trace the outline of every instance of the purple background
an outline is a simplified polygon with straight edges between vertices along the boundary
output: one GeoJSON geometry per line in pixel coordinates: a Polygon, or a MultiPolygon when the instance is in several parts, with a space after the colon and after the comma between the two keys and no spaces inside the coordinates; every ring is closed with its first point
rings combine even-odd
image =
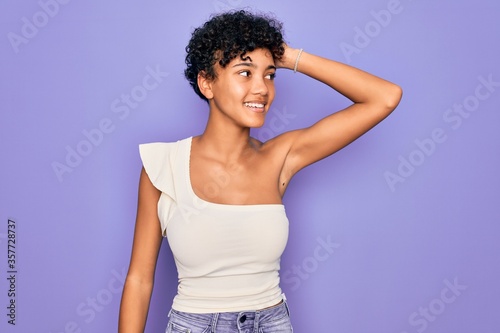
{"type": "MultiPolygon", "coordinates": [[[[1,161],[0,212],[0,332],[115,332],[124,274],[128,266],[135,219],[138,177],[141,166],[137,145],[144,142],[173,141],[201,133],[207,116],[206,105],[193,93],[183,77],[184,49],[193,28],[203,23],[211,13],[230,8],[249,7],[274,14],[285,23],[287,42],[308,51],[348,63],[402,85],[405,94],[398,110],[369,133],[335,155],[296,174],[284,198],[290,222],[290,240],[282,261],[282,286],[289,300],[295,332],[356,332],[411,333],[415,332],[494,333],[500,325],[499,213],[500,73],[499,2],[494,0],[467,1],[379,0],[285,2],[236,0],[181,1],[33,1],[2,1],[0,13],[0,99],[1,103],[0,140],[1,161]],[[17,325],[7,325],[7,218],[17,222],[17,325]],[[58,176],[53,167],[54,163],[66,164],[67,148],[87,153],[58,176]],[[153,71],[161,72],[156,81],[148,79],[150,91],[143,89],[143,78],[153,71]],[[121,97],[132,94],[132,103],[128,107],[121,97]],[[92,145],[83,132],[94,133],[92,145]],[[95,134],[98,126],[110,133],[95,134]],[[320,245],[333,242],[329,249],[320,245]]],[[[265,127],[252,133],[261,139],[308,125],[348,104],[345,98],[303,75],[284,71],[277,73],[277,96],[265,127]]],[[[176,272],[167,242],[163,242],[146,332],[163,332],[176,285],[176,272]]]]}

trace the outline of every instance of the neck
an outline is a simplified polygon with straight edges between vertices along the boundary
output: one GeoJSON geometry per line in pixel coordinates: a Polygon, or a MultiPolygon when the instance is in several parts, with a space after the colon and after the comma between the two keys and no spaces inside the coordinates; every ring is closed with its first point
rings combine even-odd
{"type": "Polygon", "coordinates": [[[241,127],[229,120],[217,119],[213,118],[221,118],[213,115],[214,113],[210,113],[206,128],[197,140],[203,151],[210,153],[213,156],[217,156],[222,160],[228,161],[237,159],[249,149],[255,149],[250,139],[250,128],[246,127],[241,127]]]}

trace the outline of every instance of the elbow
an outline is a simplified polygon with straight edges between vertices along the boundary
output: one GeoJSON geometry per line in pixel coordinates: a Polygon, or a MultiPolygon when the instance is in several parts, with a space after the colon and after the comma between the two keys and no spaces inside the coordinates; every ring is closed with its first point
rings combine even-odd
{"type": "Polygon", "coordinates": [[[128,274],[125,280],[125,281],[124,285],[129,287],[132,288],[149,292],[153,289],[154,283],[154,277],[144,276],[143,276],[139,274],[128,274]]]}
{"type": "Polygon", "coordinates": [[[391,86],[388,90],[385,96],[385,102],[384,102],[386,110],[390,113],[398,106],[400,102],[402,97],[403,91],[401,87],[395,84],[391,84],[391,86]]]}
{"type": "Polygon", "coordinates": [[[383,91],[379,92],[379,97],[376,102],[372,105],[374,106],[373,110],[376,117],[379,121],[385,118],[391,114],[396,108],[399,104],[402,97],[402,88],[395,84],[390,83],[390,85],[386,88],[383,91]]]}

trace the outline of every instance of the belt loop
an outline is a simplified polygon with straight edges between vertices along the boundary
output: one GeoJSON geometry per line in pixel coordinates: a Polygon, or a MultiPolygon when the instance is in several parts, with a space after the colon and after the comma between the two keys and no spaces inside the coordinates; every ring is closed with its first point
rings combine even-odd
{"type": "Polygon", "coordinates": [[[219,313],[214,313],[212,317],[211,326],[211,331],[212,333],[216,332],[216,328],[218,319],[219,313]]]}
{"type": "Polygon", "coordinates": [[[172,310],[171,308],[168,313],[167,317],[170,318],[172,310]]]}
{"type": "Polygon", "coordinates": [[[255,314],[254,321],[254,332],[258,332],[259,328],[260,315],[260,311],[255,311],[254,314],[255,314]]]}
{"type": "Polygon", "coordinates": [[[292,316],[290,314],[290,310],[287,302],[285,300],[284,303],[286,310],[288,314],[288,317],[292,316]]]}
{"type": "Polygon", "coordinates": [[[290,317],[290,310],[288,305],[287,300],[285,293],[282,293],[283,302],[285,305],[285,307],[289,317],[290,317]]]}

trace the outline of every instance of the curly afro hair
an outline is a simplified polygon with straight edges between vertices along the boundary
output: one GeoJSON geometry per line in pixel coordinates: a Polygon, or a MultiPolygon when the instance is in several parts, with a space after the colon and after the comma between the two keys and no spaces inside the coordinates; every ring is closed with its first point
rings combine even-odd
{"type": "Polygon", "coordinates": [[[201,93],[197,83],[198,74],[203,71],[206,78],[215,80],[216,76],[214,66],[217,61],[223,69],[230,61],[239,56],[244,60],[245,54],[259,48],[269,49],[275,60],[281,60],[284,53],[282,23],[275,19],[268,16],[254,14],[244,10],[221,13],[213,17],[202,26],[194,30],[186,49],[187,54],[185,60],[187,67],[183,73],[198,96],[207,101],[206,97],[201,93]]]}

